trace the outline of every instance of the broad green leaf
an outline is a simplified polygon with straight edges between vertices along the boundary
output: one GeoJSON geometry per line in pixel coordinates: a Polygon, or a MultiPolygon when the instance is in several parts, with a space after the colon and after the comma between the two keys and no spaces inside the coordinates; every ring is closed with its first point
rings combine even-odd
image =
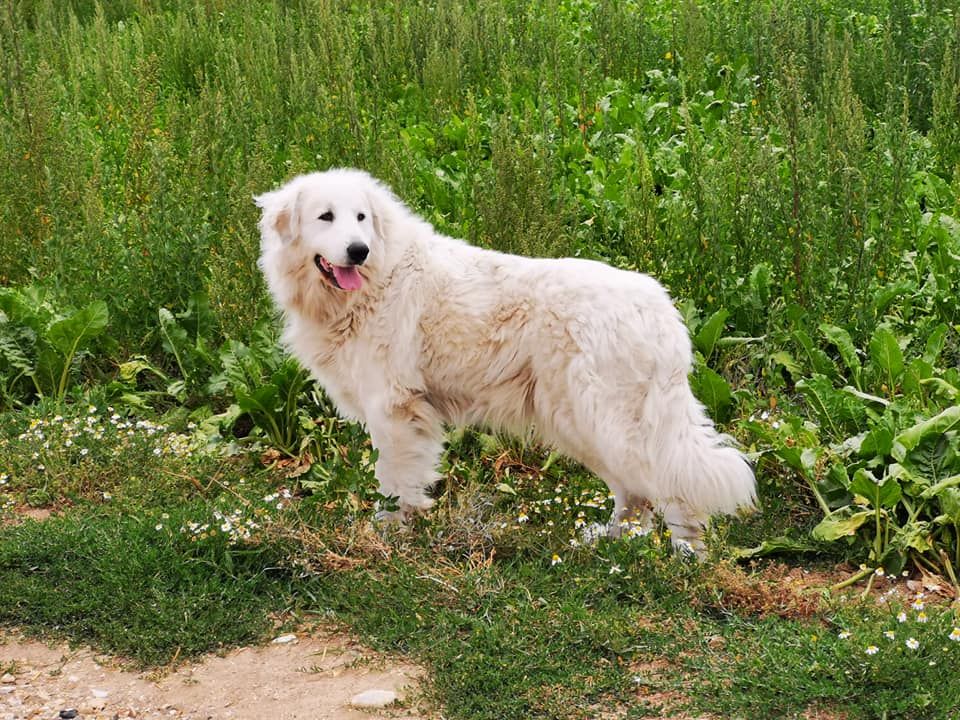
{"type": "Polygon", "coordinates": [[[36,337],[32,330],[23,326],[15,326],[9,329],[0,323],[0,361],[0,366],[5,365],[27,376],[33,375],[36,369],[35,364],[31,356],[35,350],[36,337]]]}
{"type": "Polygon", "coordinates": [[[732,403],[732,393],[728,384],[719,374],[704,365],[691,379],[691,384],[695,394],[708,409],[713,417],[722,417],[732,403]]]}
{"type": "Polygon", "coordinates": [[[858,390],[862,390],[861,377],[862,366],[855,347],[849,333],[844,329],[824,322],[819,328],[821,332],[829,342],[836,346],[844,363],[849,371],[858,390]]]}
{"type": "Polygon", "coordinates": [[[187,395],[185,381],[178,379],[169,383],[166,388],[166,392],[173,397],[177,398],[181,402],[185,400],[187,395]]]}
{"type": "Polygon", "coordinates": [[[918,423],[903,431],[895,437],[892,454],[898,461],[903,462],[908,452],[918,446],[920,442],[929,437],[947,432],[960,422],[960,406],[952,406],[933,417],[918,423]]]}
{"type": "Polygon", "coordinates": [[[822,375],[815,375],[810,378],[805,378],[796,383],[796,388],[801,391],[807,404],[815,414],[822,428],[830,433],[836,441],[847,436],[845,429],[849,427],[856,429],[862,428],[866,420],[866,412],[861,402],[848,394],[834,388],[830,380],[822,375]]]}
{"type": "Polygon", "coordinates": [[[547,472],[552,466],[560,457],[559,453],[555,450],[550,452],[546,460],[540,470],[541,474],[547,472]]]}
{"type": "Polygon", "coordinates": [[[801,459],[802,450],[798,447],[790,447],[781,445],[774,448],[773,453],[780,458],[791,468],[801,473],[805,473],[805,469],[801,459]]]}
{"type": "Polygon", "coordinates": [[[216,319],[210,306],[209,299],[203,291],[197,291],[192,294],[188,301],[186,310],[176,315],[180,326],[184,328],[195,344],[204,344],[206,340],[212,337],[216,323],[216,319]]]}
{"type": "Polygon", "coordinates": [[[797,330],[793,332],[792,336],[804,351],[807,360],[814,374],[818,374],[826,376],[833,379],[838,377],[838,373],[834,364],[822,349],[816,346],[808,334],[802,330],[797,330]]]}
{"type": "Polygon", "coordinates": [[[45,291],[35,287],[18,290],[11,288],[0,288],[0,315],[6,316],[7,321],[30,327],[37,335],[42,335],[48,319],[48,313],[44,312],[45,306],[45,291]]]}
{"type": "Polygon", "coordinates": [[[118,395],[122,404],[128,406],[142,410],[148,410],[149,406],[146,400],[142,394],[135,392],[122,392],[118,395]]]}
{"type": "Polygon", "coordinates": [[[933,549],[928,522],[914,522],[906,525],[898,530],[890,542],[892,546],[905,549],[911,548],[921,553],[926,553],[933,549]]]}
{"type": "Polygon", "coordinates": [[[883,425],[875,428],[867,433],[862,440],[858,453],[862,458],[885,457],[891,453],[893,442],[893,434],[891,430],[883,425]]]}
{"type": "Polygon", "coordinates": [[[924,389],[930,390],[924,386],[933,378],[933,366],[925,360],[920,358],[913,358],[906,366],[901,383],[904,394],[911,397],[921,396],[924,389]]]}
{"type": "Polygon", "coordinates": [[[249,393],[258,384],[262,382],[265,372],[252,351],[245,344],[233,339],[229,339],[220,350],[220,363],[223,368],[222,372],[211,378],[209,386],[214,392],[229,387],[234,393],[241,392],[249,393]]]}
{"type": "Polygon", "coordinates": [[[186,365],[188,348],[190,341],[188,334],[177,322],[172,313],[166,308],[160,308],[158,312],[159,328],[164,349],[174,355],[182,376],[187,378],[189,369],[186,365]]]}
{"type": "Polygon", "coordinates": [[[723,348],[739,346],[751,344],[760,343],[766,340],[766,336],[725,336],[717,339],[715,347],[718,348],[723,348]]]}
{"type": "Polygon", "coordinates": [[[757,305],[765,308],[769,305],[771,278],[770,266],[765,263],[758,263],[752,270],[749,279],[749,284],[752,298],[757,305]]]}
{"type": "Polygon", "coordinates": [[[678,302],[677,306],[686,326],[694,333],[699,327],[699,314],[695,302],[689,298],[678,302]]]}
{"type": "MultiPolygon", "coordinates": [[[[892,384],[896,382],[902,374],[904,369],[904,359],[895,334],[889,326],[881,325],[876,328],[869,344],[870,357],[874,365],[886,375],[886,379],[892,384]]],[[[893,393],[893,387],[890,387],[890,392],[893,393]]]]}
{"type": "Polygon", "coordinates": [[[644,113],[645,122],[650,122],[650,121],[658,111],[668,109],[670,108],[670,104],[662,101],[651,104],[647,107],[644,113]]]}
{"type": "Polygon", "coordinates": [[[849,515],[845,515],[839,512],[824,518],[811,532],[812,536],[819,540],[830,542],[845,537],[853,536],[860,527],[870,518],[874,515],[873,511],[861,511],[849,515]]]}
{"type": "Polygon", "coordinates": [[[807,474],[811,478],[815,476],[816,465],[823,452],[822,448],[805,448],[802,452],[800,458],[802,468],[807,474]]]}
{"type": "Polygon", "coordinates": [[[948,329],[947,324],[941,323],[933,329],[928,337],[922,359],[931,366],[935,366],[938,359],[943,350],[948,329]]]}
{"type": "Polygon", "coordinates": [[[899,281],[878,290],[874,295],[873,302],[874,317],[878,318],[882,317],[889,305],[899,296],[916,288],[912,281],[899,281]]]}
{"type": "Polygon", "coordinates": [[[960,396],[960,389],[940,378],[929,378],[920,381],[920,385],[943,395],[955,402],[960,396]]]}
{"type": "Polygon", "coordinates": [[[873,507],[892,508],[900,501],[902,494],[900,486],[894,478],[888,477],[882,482],[878,484],[870,473],[863,469],[858,469],[855,473],[850,486],[850,491],[867,499],[873,507]]]}
{"type": "Polygon", "coordinates": [[[237,402],[242,411],[249,413],[262,412],[268,414],[272,414],[277,407],[279,395],[278,388],[272,384],[264,384],[257,388],[251,393],[246,393],[242,391],[237,391],[236,396],[237,402]]]}
{"type": "Polygon", "coordinates": [[[269,380],[278,387],[285,389],[291,386],[296,386],[299,390],[308,375],[307,371],[292,357],[287,357],[277,370],[272,373],[269,380]]]}
{"type": "Polygon", "coordinates": [[[830,508],[836,510],[850,503],[851,494],[849,489],[850,483],[849,474],[845,465],[836,460],[830,467],[825,475],[818,485],[819,492],[830,508]]]}
{"type": "Polygon", "coordinates": [[[946,487],[938,495],[941,510],[949,519],[955,525],[960,527],[960,490],[955,487],[946,487]]]}
{"type": "Polygon", "coordinates": [[[942,480],[924,490],[920,495],[922,498],[927,499],[940,495],[942,500],[942,495],[950,491],[956,490],[957,486],[960,486],[960,475],[953,475],[942,480]]]}
{"type": "Polygon", "coordinates": [[[35,378],[41,394],[56,396],[61,377],[66,366],[63,355],[52,347],[43,346],[38,349],[35,370],[35,378]]]}
{"type": "Polygon", "coordinates": [[[783,366],[790,374],[794,380],[799,379],[803,373],[802,367],[797,362],[790,353],[783,351],[779,351],[771,356],[771,360],[783,366]]]}
{"type": "Polygon", "coordinates": [[[488,433],[478,433],[477,438],[485,455],[490,456],[499,454],[502,450],[502,448],[500,443],[496,436],[488,433]]]}
{"type": "Polygon", "coordinates": [[[142,356],[137,356],[127,362],[123,363],[119,366],[119,374],[121,379],[126,382],[134,382],[139,374],[144,371],[150,372],[156,375],[164,381],[169,381],[168,376],[142,356]]]}
{"type": "Polygon", "coordinates": [[[823,448],[819,447],[814,447],[802,448],[798,446],[790,447],[784,445],[780,445],[773,450],[774,454],[781,458],[788,466],[812,480],[816,475],[816,465],[823,453],[823,448]]]}
{"type": "Polygon", "coordinates": [[[846,386],[841,390],[845,393],[860,400],[886,407],[890,405],[890,401],[884,398],[867,393],[850,386],[846,386]]]}
{"type": "Polygon", "coordinates": [[[109,314],[106,302],[98,300],[75,312],[67,317],[53,323],[47,328],[46,336],[48,341],[69,360],[82,345],[84,341],[101,333],[106,327],[109,321],[109,314]]]}
{"type": "Polygon", "coordinates": [[[729,313],[726,309],[722,308],[717,311],[708,319],[704,323],[694,337],[694,343],[697,348],[703,355],[705,360],[709,358],[713,352],[716,343],[723,331],[725,321],[729,317],[729,313]]]}
{"type": "Polygon", "coordinates": [[[902,464],[909,469],[914,482],[926,485],[937,484],[955,473],[958,469],[956,448],[950,435],[944,433],[937,435],[931,435],[925,438],[905,456],[902,464]]]}
{"type": "Polygon", "coordinates": [[[817,546],[807,541],[792,538],[785,536],[779,536],[762,541],[758,546],[750,548],[736,548],[732,550],[733,557],[738,560],[784,553],[793,553],[814,552],[818,550],[817,546]]]}

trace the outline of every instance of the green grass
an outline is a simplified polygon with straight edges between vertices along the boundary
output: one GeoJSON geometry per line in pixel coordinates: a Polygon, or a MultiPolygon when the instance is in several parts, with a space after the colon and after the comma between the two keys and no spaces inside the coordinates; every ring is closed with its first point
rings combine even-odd
{"type": "MultiPolygon", "coordinates": [[[[281,589],[271,568],[271,552],[238,553],[228,563],[223,555],[194,552],[154,530],[161,514],[123,513],[110,509],[86,509],[44,522],[31,522],[2,531],[0,546],[0,620],[40,634],[49,633],[92,644],[109,652],[151,665],[165,664],[176,656],[187,657],[261,639],[272,629],[268,611],[278,608],[281,589]]],[[[169,508],[167,522],[176,527],[198,516],[202,503],[169,508]]]]}
{"type": "MultiPolygon", "coordinates": [[[[46,489],[59,513],[43,521],[19,522],[18,513],[6,506],[7,519],[18,522],[0,529],[0,621],[37,634],[84,642],[150,667],[268,638],[279,622],[293,626],[334,620],[377,648],[405,655],[426,666],[425,697],[451,718],[592,718],[604,713],[626,718],[704,712],[735,718],[801,718],[811,707],[860,718],[941,718],[960,707],[960,684],[942,673],[960,659],[960,644],[947,637],[957,622],[956,612],[930,605],[922,624],[906,589],[887,607],[841,600],[817,601],[817,589],[786,591],[783,573],[762,563],[750,574],[723,563],[695,563],[671,554],[663,534],[590,546],[577,543],[579,520],[600,520],[608,512],[605,492],[596,480],[562,459],[536,471],[537,448],[517,444],[506,450],[492,438],[472,432],[453,438],[435,511],[407,531],[378,535],[370,530],[371,490],[316,484],[312,495],[290,496],[297,483],[246,459],[218,460],[202,451],[158,457],[153,444],[168,444],[166,432],[132,418],[114,422],[82,405],[52,425],[39,413],[0,444],[0,459],[26,458],[51,438],[60,449],[44,457],[53,476],[46,489]],[[78,426],[105,433],[95,453],[74,471],[88,480],[78,486],[63,469],[75,455],[78,426]],[[109,471],[137,466],[137,477],[117,483],[109,471]],[[894,617],[902,607],[909,613],[905,624],[894,617]],[[920,646],[913,651],[904,644],[913,636],[920,646]]],[[[763,538],[787,525],[802,503],[793,498],[754,518],[725,522],[712,537],[712,551],[722,557],[732,539],[763,538]]],[[[30,459],[2,489],[15,505],[32,495],[30,459]]],[[[359,463],[356,482],[371,486],[370,470],[359,463]]],[[[764,485],[764,502],[776,503],[776,485],[764,485]]],[[[880,590],[899,585],[877,579],[880,590]]],[[[348,453],[341,462],[361,462],[348,453]]]]}
{"type": "Polygon", "coordinates": [[[488,548],[486,563],[449,546],[442,519],[424,523],[416,534],[401,534],[372,552],[363,528],[347,529],[318,502],[300,501],[291,507],[287,528],[308,527],[310,543],[291,546],[287,533],[268,534],[246,547],[191,538],[177,528],[209,516],[216,497],[164,508],[142,508],[135,513],[89,508],[0,531],[0,620],[36,632],[67,636],[150,665],[262,639],[274,627],[270,618],[279,615],[291,621],[333,617],[378,648],[406,654],[427,666],[426,696],[454,718],[591,718],[604,711],[635,718],[663,709],[649,697],[670,693],[668,711],[714,712],[730,718],[770,717],[797,718],[814,706],[860,718],[943,718],[959,707],[960,685],[948,671],[960,658],[960,644],[947,638],[957,619],[954,613],[927,606],[928,622],[919,623],[914,609],[904,624],[894,618],[897,609],[865,605],[827,605],[807,619],[785,607],[783,619],[755,608],[733,604],[726,595],[751,587],[746,576],[717,575],[713,566],[687,562],[664,551],[667,544],[646,540],[602,542],[596,547],[562,550],[563,562],[552,566],[546,547],[511,534],[488,548]],[[337,548],[348,561],[325,568],[317,547],[337,548]],[[918,651],[906,648],[908,636],[919,641],[918,651]],[[875,656],[864,653],[869,644],[881,648],[875,656]],[[894,630],[897,638],[888,641],[882,631],[894,630]]]}

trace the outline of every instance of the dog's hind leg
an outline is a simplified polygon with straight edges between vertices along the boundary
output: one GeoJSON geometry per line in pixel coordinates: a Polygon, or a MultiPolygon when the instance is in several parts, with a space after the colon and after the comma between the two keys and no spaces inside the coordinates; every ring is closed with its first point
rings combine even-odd
{"type": "Polygon", "coordinates": [[[614,497],[614,507],[607,529],[607,534],[614,539],[626,535],[646,534],[653,528],[653,505],[644,492],[640,491],[639,484],[635,479],[622,477],[623,471],[615,472],[602,468],[594,471],[606,483],[614,497]]]}
{"type": "Polygon", "coordinates": [[[419,394],[412,394],[398,402],[394,402],[367,419],[371,440],[378,453],[375,471],[380,493],[387,498],[395,497],[399,504],[398,510],[378,512],[377,519],[385,522],[402,521],[412,514],[429,509],[433,503],[425,491],[437,481],[436,467],[443,450],[443,431],[441,422],[434,409],[419,394]]]}
{"type": "Polygon", "coordinates": [[[703,537],[704,529],[709,519],[704,513],[696,511],[687,504],[680,500],[662,501],[656,509],[658,513],[662,514],[663,520],[670,532],[671,543],[676,550],[688,554],[693,554],[701,558],[705,555],[706,549],[703,537]]]}

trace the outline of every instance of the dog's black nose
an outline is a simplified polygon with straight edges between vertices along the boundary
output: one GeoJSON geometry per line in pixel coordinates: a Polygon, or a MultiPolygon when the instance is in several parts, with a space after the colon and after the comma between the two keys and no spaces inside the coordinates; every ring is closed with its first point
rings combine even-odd
{"type": "Polygon", "coordinates": [[[362,264],[368,256],[369,248],[366,244],[359,242],[352,242],[347,248],[347,255],[352,264],[358,265],[362,264]]]}

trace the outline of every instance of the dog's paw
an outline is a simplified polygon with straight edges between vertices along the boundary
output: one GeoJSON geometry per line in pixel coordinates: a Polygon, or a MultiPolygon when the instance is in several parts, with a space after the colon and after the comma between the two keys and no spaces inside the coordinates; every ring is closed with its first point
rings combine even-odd
{"type": "Polygon", "coordinates": [[[685,559],[701,561],[706,557],[706,548],[702,540],[692,540],[672,538],[672,546],[675,553],[685,559]]]}
{"type": "Polygon", "coordinates": [[[432,501],[419,506],[402,503],[394,510],[378,509],[374,516],[374,524],[385,528],[390,527],[396,527],[401,528],[407,525],[415,516],[423,514],[429,510],[433,503],[432,501]]]}
{"type": "Polygon", "coordinates": [[[601,538],[609,536],[609,529],[607,525],[600,523],[592,523],[583,527],[580,534],[582,542],[589,545],[594,545],[598,543],[601,538]]]}
{"type": "Polygon", "coordinates": [[[601,538],[606,537],[613,539],[642,537],[650,533],[651,529],[642,525],[636,521],[625,520],[618,523],[593,523],[585,526],[581,531],[581,541],[588,544],[596,544],[601,538]]]}
{"type": "Polygon", "coordinates": [[[408,516],[403,510],[380,510],[375,513],[374,518],[374,523],[379,526],[387,527],[394,526],[402,526],[407,522],[408,516]]]}
{"type": "Polygon", "coordinates": [[[625,519],[618,522],[612,521],[605,527],[606,533],[611,539],[628,538],[637,538],[647,536],[653,529],[638,520],[629,519],[625,519]]]}

